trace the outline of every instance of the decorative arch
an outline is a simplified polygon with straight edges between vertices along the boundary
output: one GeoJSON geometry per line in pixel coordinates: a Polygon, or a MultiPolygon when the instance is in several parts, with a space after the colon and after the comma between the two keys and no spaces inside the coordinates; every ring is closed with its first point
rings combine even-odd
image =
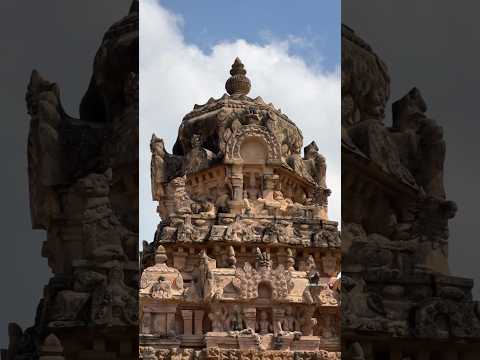
{"type": "Polygon", "coordinates": [[[281,264],[275,269],[264,267],[257,269],[253,268],[247,261],[242,268],[237,268],[235,274],[232,284],[237,290],[241,299],[256,299],[260,296],[260,291],[261,286],[269,286],[270,288],[272,300],[281,300],[287,298],[294,285],[290,271],[286,270],[281,264]]]}
{"type": "Polygon", "coordinates": [[[226,145],[226,151],[225,158],[226,162],[235,162],[243,163],[252,159],[244,159],[245,156],[248,155],[244,145],[253,144],[251,145],[256,147],[252,150],[259,150],[263,147],[265,151],[264,156],[261,154],[257,154],[265,163],[280,162],[281,160],[281,149],[280,145],[274,136],[265,127],[257,125],[245,125],[238,128],[229,139],[226,145]]]}

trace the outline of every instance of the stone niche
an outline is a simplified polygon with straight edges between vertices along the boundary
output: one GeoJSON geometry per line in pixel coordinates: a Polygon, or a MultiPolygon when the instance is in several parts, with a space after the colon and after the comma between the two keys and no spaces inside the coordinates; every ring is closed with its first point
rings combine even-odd
{"type": "Polygon", "coordinates": [[[340,241],[337,223],[328,219],[328,198],[330,192],[325,183],[326,162],[314,142],[305,147],[303,157],[301,151],[303,141],[301,132],[287,116],[260,98],[252,99],[247,96],[250,85],[243,64],[237,59],[233,64],[226,94],[219,99],[210,99],[205,105],[195,105],[193,111],[185,116],[180,126],[178,139],[171,154],[166,152],[160,139],[152,136],[152,190],[161,218],[153,242],[144,244],[140,296],[142,323],[140,339],[140,354],[145,359],[176,358],[182,348],[182,357],[203,356],[214,359],[242,356],[262,356],[267,353],[283,358],[306,355],[329,359],[339,359],[340,241]]]}

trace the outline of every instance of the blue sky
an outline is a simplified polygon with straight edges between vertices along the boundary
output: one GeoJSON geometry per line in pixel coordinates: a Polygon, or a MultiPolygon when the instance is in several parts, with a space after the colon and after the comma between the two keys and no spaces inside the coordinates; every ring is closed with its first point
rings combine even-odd
{"type": "Polygon", "coordinates": [[[209,0],[205,1],[165,0],[159,2],[162,6],[175,13],[182,16],[184,20],[183,31],[186,41],[195,44],[204,51],[208,53],[214,44],[225,41],[231,41],[240,38],[252,43],[264,44],[269,41],[269,36],[279,39],[284,39],[292,36],[303,41],[291,46],[290,50],[292,54],[300,56],[309,64],[317,63],[320,59],[322,65],[325,69],[332,70],[340,64],[340,34],[341,4],[340,0],[310,0],[302,1],[301,6],[295,1],[256,0],[234,1],[209,0]]]}

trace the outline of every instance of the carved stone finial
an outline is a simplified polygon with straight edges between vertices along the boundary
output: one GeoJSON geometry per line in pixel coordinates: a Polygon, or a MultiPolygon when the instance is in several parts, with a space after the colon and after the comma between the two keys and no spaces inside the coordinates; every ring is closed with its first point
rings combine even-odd
{"type": "Polygon", "coordinates": [[[155,256],[155,262],[158,264],[162,264],[166,262],[167,261],[167,257],[165,248],[161,245],[157,248],[155,256]]]}
{"type": "Polygon", "coordinates": [[[56,335],[50,333],[45,339],[43,343],[40,348],[40,352],[41,356],[40,359],[64,359],[62,355],[63,353],[63,348],[59,339],[56,335]]]}
{"type": "Polygon", "coordinates": [[[231,76],[226,83],[225,88],[229,95],[233,96],[237,96],[246,95],[249,93],[251,87],[251,83],[249,79],[244,75],[246,75],[246,71],[243,64],[239,58],[237,57],[234,62],[230,71],[231,76]]]}

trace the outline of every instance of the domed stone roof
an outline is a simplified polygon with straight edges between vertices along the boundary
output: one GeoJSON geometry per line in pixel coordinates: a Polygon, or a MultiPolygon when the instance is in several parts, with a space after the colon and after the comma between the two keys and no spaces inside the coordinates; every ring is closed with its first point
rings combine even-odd
{"type": "Polygon", "coordinates": [[[178,138],[173,150],[175,155],[184,155],[191,150],[191,139],[194,134],[200,135],[202,146],[220,156],[223,151],[224,136],[228,129],[232,130],[236,125],[259,125],[264,127],[276,137],[281,146],[282,158],[288,158],[291,154],[300,152],[303,142],[303,136],[300,130],[291,120],[271,103],[267,103],[260,97],[252,98],[247,95],[251,86],[251,82],[246,76],[246,70],[240,59],[236,58],[230,71],[231,77],[227,79],[225,87],[228,92],[218,99],[211,98],[203,105],[194,105],[193,110],[185,115],[179,130],[178,138]]]}

